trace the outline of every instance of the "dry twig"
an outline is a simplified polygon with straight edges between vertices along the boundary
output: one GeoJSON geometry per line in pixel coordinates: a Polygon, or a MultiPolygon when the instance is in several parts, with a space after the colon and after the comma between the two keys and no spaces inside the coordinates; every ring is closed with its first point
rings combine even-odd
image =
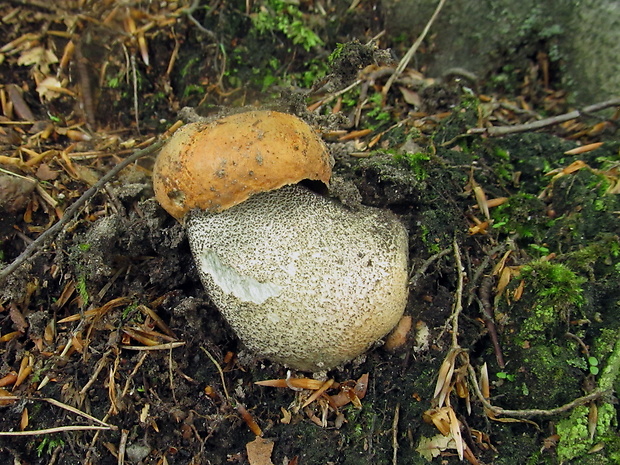
{"type": "Polygon", "coordinates": [[[409,283],[409,287],[415,287],[418,281],[424,274],[430,266],[433,263],[449,253],[452,249],[452,247],[449,247],[433,255],[423,262],[421,266],[416,270],[415,274],[413,274],[413,266],[410,272],[411,277],[409,283]]]}
{"type": "Polygon", "coordinates": [[[432,25],[445,3],[445,0],[440,0],[433,14],[420,35],[413,44],[401,60],[394,72],[390,77],[382,90],[383,98],[385,99],[389,90],[393,83],[401,74],[407,66],[429,31],[432,25]]]}
{"type": "Polygon", "coordinates": [[[399,445],[398,444],[398,424],[399,420],[400,404],[397,404],[395,408],[392,429],[392,440],[393,452],[392,465],[397,465],[397,453],[399,445]]]}
{"type": "Polygon", "coordinates": [[[220,365],[214,357],[203,347],[201,347],[201,348],[212,362],[215,366],[220,376],[225,396],[228,402],[231,400],[226,386],[224,374],[222,369],[220,365]]]}
{"type": "Polygon", "coordinates": [[[502,126],[483,128],[472,128],[467,131],[467,134],[484,134],[490,136],[499,136],[516,133],[531,131],[558,124],[574,119],[578,118],[584,115],[600,111],[610,107],[620,106],[620,98],[616,98],[588,106],[580,110],[575,110],[571,112],[556,116],[528,123],[509,126],[502,126]]]}
{"type": "Polygon", "coordinates": [[[570,402],[559,407],[547,410],[541,409],[533,409],[513,410],[505,409],[492,405],[487,398],[484,397],[477,380],[475,370],[470,364],[468,370],[470,380],[476,394],[483,406],[494,414],[516,418],[547,417],[553,417],[571,410],[579,406],[587,404],[604,396],[608,392],[598,389],[584,396],[577,398],[570,402]]]}
{"type": "Polygon", "coordinates": [[[458,323],[459,316],[463,308],[462,303],[462,299],[464,283],[464,273],[460,251],[457,241],[455,237],[453,244],[454,255],[455,255],[456,268],[458,276],[457,286],[453,311],[451,316],[452,322],[452,348],[456,349],[460,348],[458,341],[458,329],[459,321],[458,323]]]}
{"type": "Polygon", "coordinates": [[[494,312],[491,293],[493,284],[493,276],[484,276],[479,289],[479,299],[482,310],[482,316],[490,336],[494,349],[498,366],[503,369],[505,366],[502,350],[500,345],[494,318],[494,312]]]}
{"type": "Polygon", "coordinates": [[[87,202],[93,196],[122,170],[126,167],[144,156],[152,154],[161,148],[165,140],[159,140],[144,149],[135,152],[113,168],[107,173],[66,210],[62,218],[43,233],[35,240],[11,263],[0,271],[0,284],[20,266],[37,253],[42,251],[87,202]]]}

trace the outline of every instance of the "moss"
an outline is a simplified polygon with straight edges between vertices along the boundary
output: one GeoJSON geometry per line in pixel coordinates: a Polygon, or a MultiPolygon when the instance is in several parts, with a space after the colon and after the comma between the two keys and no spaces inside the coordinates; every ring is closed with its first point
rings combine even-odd
{"type": "Polygon", "coordinates": [[[492,210],[492,217],[494,221],[493,228],[502,233],[511,235],[516,233],[521,246],[525,246],[535,243],[544,243],[546,232],[552,221],[547,214],[546,206],[537,195],[525,193],[517,193],[509,198],[508,202],[492,210]]]}
{"type": "Polygon", "coordinates": [[[554,333],[559,325],[565,324],[571,310],[583,305],[583,284],[586,280],[563,264],[540,260],[531,263],[523,267],[521,276],[525,281],[531,303],[529,315],[523,320],[519,332],[519,337],[524,340],[543,340],[554,333]]]}
{"type": "Polygon", "coordinates": [[[312,26],[297,5],[279,0],[264,0],[257,9],[258,11],[250,15],[253,25],[258,35],[281,34],[294,44],[302,46],[306,51],[323,44],[323,40],[313,31],[312,26]]]}
{"type": "Polygon", "coordinates": [[[493,428],[497,437],[501,437],[500,451],[492,461],[486,461],[483,463],[491,463],[494,465],[513,465],[517,464],[530,465],[541,465],[547,463],[548,458],[543,456],[540,451],[541,447],[539,439],[534,431],[532,426],[525,426],[518,428],[499,423],[494,423],[493,428]]]}
{"type": "Polygon", "coordinates": [[[589,437],[588,426],[588,407],[581,406],[574,409],[569,417],[558,422],[556,429],[557,433],[560,437],[560,441],[557,449],[557,454],[560,461],[571,460],[574,458],[585,455],[591,444],[589,437]]]}
{"type": "Polygon", "coordinates": [[[612,457],[618,457],[618,438],[615,429],[617,425],[615,408],[606,402],[598,407],[598,414],[595,432],[593,438],[588,430],[590,406],[579,406],[572,411],[569,417],[559,421],[556,427],[557,434],[561,437],[557,449],[557,455],[561,462],[570,461],[580,459],[573,463],[586,464],[608,464],[617,463],[612,457]],[[597,443],[610,444],[610,455],[603,450],[596,454],[589,454],[589,450],[597,443]]]}
{"type": "Polygon", "coordinates": [[[545,174],[552,169],[562,166],[564,161],[561,156],[564,152],[574,147],[574,144],[561,138],[542,133],[526,133],[522,134],[510,135],[504,138],[489,140],[483,147],[491,160],[497,160],[493,165],[493,169],[508,170],[510,174],[519,173],[521,177],[510,183],[519,188],[519,192],[533,194],[537,196],[548,184],[550,180],[545,174]]]}
{"type": "Polygon", "coordinates": [[[575,358],[575,349],[566,345],[560,345],[561,341],[552,340],[545,344],[540,344],[522,351],[523,357],[521,363],[519,380],[523,377],[529,392],[529,396],[523,396],[520,392],[521,388],[517,382],[514,388],[515,401],[522,403],[520,408],[532,408],[533,403],[538,408],[554,408],[568,402],[581,395],[581,382],[583,375],[582,371],[571,366],[568,362],[575,358]]]}
{"type": "Polygon", "coordinates": [[[395,160],[403,162],[407,164],[414,175],[419,181],[425,180],[428,176],[427,166],[429,161],[431,160],[431,155],[421,152],[408,152],[403,154],[397,154],[394,156],[395,160]]]}

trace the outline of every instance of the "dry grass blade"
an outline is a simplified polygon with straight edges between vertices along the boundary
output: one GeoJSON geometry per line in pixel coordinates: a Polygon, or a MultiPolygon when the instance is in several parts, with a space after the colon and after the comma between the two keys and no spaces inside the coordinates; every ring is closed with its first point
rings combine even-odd
{"type": "Polygon", "coordinates": [[[453,409],[449,407],[448,413],[450,428],[450,432],[455,442],[457,452],[460,460],[462,461],[464,457],[464,453],[465,445],[461,434],[460,423],[453,409]]]}
{"type": "Polygon", "coordinates": [[[576,155],[589,152],[599,148],[600,147],[605,143],[602,142],[596,142],[598,143],[593,143],[582,146],[580,146],[570,150],[564,152],[564,154],[569,155],[576,155]]]}
{"type": "Polygon", "coordinates": [[[451,388],[452,378],[454,372],[456,357],[463,350],[459,348],[457,349],[451,349],[442,364],[438,373],[438,378],[433,397],[437,402],[437,407],[442,407],[451,388]]]}
{"type": "Polygon", "coordinates": [[[473,177],[472,178],[472,183],[474,183],[473,190],[478,206],[480,210],[484,215],[487,221],[490,221],[490,216],[489,205],[484,191],[481,186],[474,182],[473,177]]]}
{"type": "Polygon", "coordinates": [[[141,346],[123,345],[120,347],[127,350],[144,351],[148,351],[167,350],[177,348],[185,345],[187,342],[180,341],[175,342],[160,344],[148,346],[141,346]]]}
{"type": "Polygon", "coordinates": [[[334,379],[329,379],[329,380],[325,382],[322,386],[311,395],[302,406],[302,408],[304,408],[309,405],[313,402],[322,394],[334,384],[334,379]]]}
{"type": "Polygon", "coordinates": [[[106,315],[109,311],[120,306],[127,305],[131,301],[129,297],[119,297],[111,300],[102,306],[94,309],[91,309],[82,313],[78,313],[65,318],[58,321],[58,323],[65,323],[70,322],[77,321],[83,318],[87,320],[94,319],[99,319],[106,315]]]}
{"type": "Polygon", "coordinates": [[[305,378],[289,378],[288,380],[284,379],[279,379],[259,381],[255,382],[256,385],[266,386],[271,387],[288,388],[292,387],[300,389],[315,390],[321,389],[324,383],[322,381],[313,379],[305,378]]]}
{"type": "Polygon", "coordinates": [[[176,339],[176,335],[174,333],[155,311],[144,305],[138,305],[138,309],[146,315],[152,318],[158,328],[164,332],[164,333],[172,338],[176,339]]]}
{"type": "Polygon", "coordinates": [[[220,365],[217,361],[211,354],[209,351],[208,351],[203,347],[201,347],[201,349],[208,357],[215,366],[220,376],[221,381],[223,390],[224,390],[225,396],[228,402],[230,402],[230,397],[227,388],[223,371],[220,365]]]}

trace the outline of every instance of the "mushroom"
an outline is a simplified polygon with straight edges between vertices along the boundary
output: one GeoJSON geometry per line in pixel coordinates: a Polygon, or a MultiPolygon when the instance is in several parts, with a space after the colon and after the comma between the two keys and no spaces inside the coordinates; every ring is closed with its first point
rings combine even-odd
{"type": "Polygon", "coordinates": [[[159,154],[154,167],[153,180],[156,198],[167,211],[185,224],[192,253],[202,282],[210,298],[246,346],[261,356],[301,371],[326,371],[361,354],[393,328],[402,316],[407,300],[407,232],[392,212],[364,206],[353,210],[300,184],[304,179],[329,183],[332,162],[328,150],[313,129],[297,117],[273,111],[251,111],[226,117],[210,123],[191,123],[178,130],[159,154]]]}

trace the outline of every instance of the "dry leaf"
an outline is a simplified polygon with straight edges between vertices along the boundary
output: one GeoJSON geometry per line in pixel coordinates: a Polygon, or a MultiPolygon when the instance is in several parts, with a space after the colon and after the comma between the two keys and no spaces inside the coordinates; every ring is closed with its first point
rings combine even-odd
{"type": "Polygon", "coordinates": [[[421,107],[421,98],[418,92],[414,91],[403,86],[400,86],[399,89],[401,92],[406,103],[418,108],[421,107]]]}
{"type": "Polygon", "coordinates": [[[20,431],[24,431],[27,427],[29,423],[29,416],[27,407],[24,407],[23,411],[22,412],[20,423],[20,431]]]}
{"type": "Polygon", "coordinates": [[[18,59],[18,64],[20,65],[27,66],[36,65],[45,76],[50,72],[50,65],[53,64],[58,63],[58,59],[53,52],[40,46],[37,46],[23,52],[18,59]]]}
{"type": "Polygon", "coordinates": [[[271,456],[274,445],[273,441],[262,438],[257,436],[255,440],[246,444],[246,449],[250,465],[274,465],[271,460],[271,456]]]}
{"type": "Polygon", "coordinates": [[[4,406],[9,405],[17,401],[18,400],[13,399],[9,400],[2,400],[3,397],[11,397],[12,395],[10,392],[3,388],[0,388],[0,406],[4,406]]]}
{"type": "Polygon", "coordinates": [[[430,438],[422,437],[416,451],[427,460],[431,462],[434,457],[440,456],[440,453],[448,449],[454,449],[455,446],[454,441],[450,436],[446,436],[439,434],[430,438]]]}
{"type": "Polygon", "coordinates": [[[29,326],[29,325],[25,318],[21,312],[15,304],[10,304],[9,313],[11,320],[15,326],[20,332],[25,333],[29,326]]]}
{"type": "Polygon", "coordinates": [[[290,423],[292,419],[292,414],[286,409],[282,407],[280,407],[280,409],[282,413],[282,417],[280,420],[281,423],[286,424],[290,424],[290,423]]]}
{"type": "Polygon", "coordinates": [[[61,93],[57,90],[62,88],[62,83],[56,78],[52,76],[48,76],[39,83],[36,90],[42,100],[47,101],[51,101],[61,96],[61,93]]]}
{"type": "Polygon", "coordinates": [[[46,163],[41,163],[37,169],[35,174],[37,178],[43,181],[48,181],[55,180],[59,175],[58,171],[54,170],[46,163]]]}

